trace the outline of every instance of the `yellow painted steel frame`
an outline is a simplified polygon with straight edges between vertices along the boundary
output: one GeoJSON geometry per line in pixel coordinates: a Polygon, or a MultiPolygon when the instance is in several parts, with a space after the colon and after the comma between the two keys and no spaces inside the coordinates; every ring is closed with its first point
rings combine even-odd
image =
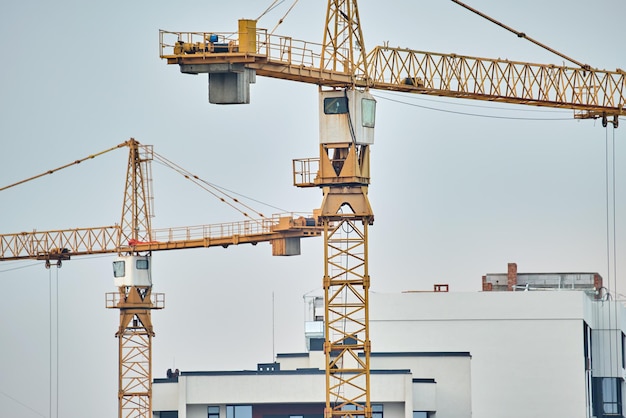
{"type": "Polygon", "coordinates": [[[164,299],[163,294],[152,294],[151,287],[130,286],[132,287],[120,287],[118,293],[107,293],[107,308],[115,308],[120,309],[120,324],[116,335],[118,339],[119,361],[118,417],[123,418],[152,418],[152,338],[154,334],[151,318],[151,310],[164,308],[164,299]]]}
{"type": "MultiPolygon", "coordinates": [[[[152,286],[123,286],[118,288],[118,301],[111,306],[120,309],[120,325],[116,334],[119,346],[119,369],[118,414],[119,418],[150,418],[152,414],[152,340],[154,334],[151,318],[151,309],[158,309],[152,302],[152,286]]],[[[125,242],[131,241],[151,241],[150,214],[150,163],[152,159],[151,147],[142,146],[135,140],[131,139],[121,224],[125,242]]],[[[136,250],[132,254],[139,254],[136,250]]]]}
{"type": "Polygon", "coordinates": [[[368,217],[346,216],[333,217],[334,221],[329,217],[323,218],[325,249],[324,295],[325,299],[325,331],[326,339],[324,348],[326,360],[326,401],[325,418],[337,416],[347,417],[358,416],[371,417],[370,388],[370,354],[368,293],[370,280],[368,272],[367,239],[368,217]]]}
{"type": "Polygon", "coordinates": [[[370,283],[368,267],[368,228],[373,222],[373,213],[367,197],[369,178],[369,145],[345,144],[323,144],[320,148],[320,170],[314,182],[322,187],[324,197],[319,214],[320,221],[324,228],[324,275],[323,282],[325,305],[326,407],[325,418],[331,418],[336,416],[349,417],[358,416],[371,417],[370,389],[370,352],[368,295],[370,283]]]}
{"type": "Polygon", "coordinates": [[[326,23],[323,39],[323,46],[320,59],[321,68],[353,76],[353,84],[356,79],[368,80],[368,68],[366,63],[365,48],[358,10],[357,2],[349,0],[328,0],[326,23]]]}
{"type": "Polygon", "coordinates": [[[151,215],[150,204],[151,199],[150,192],[150,163],[152,159],[152,146],[142,145],[132,138],[129,141],[129,148],[130,148],[127,171],[125,191],[122,210],[120,242],[118,242],[118,247],[123,243],[129,242],[130,240],[148,242],[152,241],[151,236],[150,219],[151,215]]]}

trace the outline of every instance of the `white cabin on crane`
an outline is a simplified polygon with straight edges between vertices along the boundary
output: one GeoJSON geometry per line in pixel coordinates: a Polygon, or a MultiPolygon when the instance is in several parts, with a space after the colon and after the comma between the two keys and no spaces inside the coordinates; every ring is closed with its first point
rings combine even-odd
{"type": "Polygon", "coordinates": [[[320,119],[320,144],[345,143],[354,143],[358,145],[373,145],[374,139],[376,100],[368,91],[361,91],[354,89],[342,89],[342,90],[320,91],[319,111],[320,119]]]}
{"type": "Polygon", "coordinates": [[[139,287],[152,287],[151,272],[151,264],[150,256],[138,256],[132,255],[130,256],[120,256],[113,263],[114,283],[116,287],[128,287],[132,286],[139,287]]]}

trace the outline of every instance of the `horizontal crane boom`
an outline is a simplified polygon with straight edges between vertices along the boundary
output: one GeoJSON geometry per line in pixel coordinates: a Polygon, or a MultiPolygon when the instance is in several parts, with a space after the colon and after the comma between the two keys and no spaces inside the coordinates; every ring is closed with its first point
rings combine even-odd
{"type": "MultiPolygon", "coordinates": [[[[248,243],[253,245],[259,242],[270,242],[274,245],[288,238],[296,238],[320,236],[321,228],[310,218],[287,216],[276,216],[271,219],[255,220],[188,227],[157,229],[150,231],[154,241],[148,242],[133,241],[121,243],[121,228],[117,226],[47,231],[38,231],[7,234],[0,234],[0,261],[31,259],[42,260],[67,260],[74,256],[101,254],[156,251],[235,245],[248,243]]],[[[275,248],[274,255],[282,255],[279,249],[275,248]]]]}
{"type": "Polygon", "coordinates": [[[415,51],[401,48],[375,47],[368,56],[372,80],[371,87],[377,89],[510,103],[572,109],[582,111],[575,116],[582,118],[598,117],[604,115],[626,115],[626,90],[625,71],[615,72],[493,59],[415,51]]]}
{"type": "Polygon", "coordinates": [[[221,71],[237,71],[244,68],[255,70],[257,75],[331,87],[354,87],[520,104],[577,110],[576,118],[594,118],[602,116],[626,116],[626,72],[577,68],[548,64],[541,64],[417,51],[403,48],[375,47],[367,57],[369,79],[364,79],[345,71],[324,68],[321,61],[322,45],[271,34],[264,29],[257,29],[253,50],[248,44],[240,48],[237,32],[176,32],[160,31],[160,56],[170,64],[179,64],[181,72],[194,74],[210,72],[217,68],[221,71]],[[217,38],[221,42],[210,42],[217,38]]]}

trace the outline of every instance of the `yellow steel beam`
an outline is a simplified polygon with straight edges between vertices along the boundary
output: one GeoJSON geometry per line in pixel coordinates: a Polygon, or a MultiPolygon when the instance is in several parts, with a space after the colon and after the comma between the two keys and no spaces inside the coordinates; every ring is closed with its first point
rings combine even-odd
{"type": "Polygon", "coordinates": [[[70,255],[84,255],[116,252],[117,247],[116,243],[120,232],[119,226],[107,226],[96,228],[80,228],[68,230],[36,231],[0,235],[0,260],[39,259],[56,259],[55,256],[70,255]]]}
{"type": "Polygon", "coordinates": [[[330,223],[331,217],[322,216],[323,222],[326,226],[324,234],[325,248],[325,273],[323,282],[325,305],[325,345],[324,349],[326,358],[326,402],[325,417],[371,417],[369,313],[368,297],[370,280],[368,270],[368,227],[373,215],[367,216],[356,216],[352,214],[338,214],[332,217],[334,225],[330,223]]]}
{"type": "MultiPolygon", "coordinates": [[[[324,273],[323,282],[325,309],[324,331],[325,335],[326,393],[325,418],[344,417],[356,418],[360,417],[371,418],[370,369],[369,306],[368,298],[370,283],[368,263],[368,227],[373,223],[374,215],[367,196],[369,180],[369,146],[353,144],[321,144],[317,175],[312,183],[322,188],[324,198],[318,212],[320,221],[324,228],[324,273]],[[357,154],[363,158],[354,158],[357,154]]],[[[311,174],[301,173],[304,178],[310,178],[311,174]]],[[[308,188],[311,183],[305,182],[301,185],[308,188]]]]}
{"type": "Polygon", "coordinates": [[[290,238],[300,238],[320,236],[323,228],[315,225],[307,226],[305,218],[288,216],[261,220],[152,230],[150,235],[154,241],[147,242],[133,241],[119,244],[121,230],[119,226],[111,226],[64,230],[24,232],[0,235],[0,261],[27,259],[53,260],[66,259],[73,256],[94,254],[153,251],[235,245],[240,244],[255,244],[259,242],[269,242],[290,238]]]}
{"type": "Polygon", "coordinates": [[[116,336],[118,340],[119,359],[118,388],[118,416],[126,418],[150,418],[152,414],[152,338],[155,336],[151,319],[151,310],[156,309],[162,309],[164,305],[163,294],[153,294],[150,287],[132,287],[120,287],[118,292],[107,294],[107,308],[115,308],[120,310],[120,324],[116,336]]]}
{"type": "Polygon", "coordinates": [[[188,73],[190,65],[198,72],[208,72],[207,64],[228,63],[239,63],[257,71],[258,75],[313,84],[328,87],[354,87],[510,103],[571,109],[580,111],[575,117],[626,116],[626,72],[619,69],[612,71],[589,68],[577,68],[548,64],[542,64],[417,51],[404,48],[376,47],[368,53],[366,61],[368,68],[350,73],[345,67],[332,66],[321,59],[323,45],[267,34],[266,29],[257,29],[257,50],[255,54],[237,52],[236,33],[222,34],[234,42],[233,52],[214,53],[209,49],[199,49],[187,52],[180,50],[175,51],[176,39],[189,39],[191,43],[209,36],[210,32],[171,32],[161,31],[161,58],[166,59],[168,64],[177,64],[188,73]]]}
{"type": "Polygon", "coordinates": [[[367,56],[370,67],[371,87],[376,89],[520,104],[572,109],[587,112],[590,116],[603,115],[626,115],[626,72],[579,68],[464,56],[423,52],[400,48],[377,47],[367,56]]]}

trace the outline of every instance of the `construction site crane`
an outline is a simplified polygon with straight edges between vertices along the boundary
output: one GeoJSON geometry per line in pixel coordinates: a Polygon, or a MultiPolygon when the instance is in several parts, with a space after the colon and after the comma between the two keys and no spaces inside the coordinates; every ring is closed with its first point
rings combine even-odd
{"type": "Polygon", "coordinates": [[[626,72],[599,70],[587,65],[568,66],[525,62],[428,52],[385,46],[366,49],[356,0],[328,0],[322,43],[297,40],[258,28],[255,20],[239,19],[237,32],[182,32],[160,31],[160,57],[187,74],[209,73],[209,103],[222,104],[245,104],[250,102],[250,85],[260,76],[318,85],[320,94],[320,158],[293,160],[293,184],[300,187],[321,187],[324,200],[316,215],[324,230],[324,272],[326,384],[326,416],[371,417],[369,311],[368,229],[375,219],[367,195],[370,178],[369,147],[373,145],[376,103],[368,91],[372,89],[574,110],[575,119],[601,119],[604,126],[611,122],[616,129],[620,116],[626,115],[626,72]]]}
{"type": "Polygon", "coordinates": [[[45,261],[47,269],[54,265],[61,267],[63,262],[74,257],[98,254],[118,254],[113,264],[114,282],[119,291],[106,294],[106,307],[120,310],[120,320],[117,332],[119,354],[118,377],[119,381],[118,412],[120,418],[140,417],[147,418],[152,416],[152,338],[155,334],[151,318],[151,310],[164,308],[164,294],[152,292],[151,265],[151,253],[155,251],[201,248],[268,242],[272,245],[272,254],[276,256],[300,255],[300,238],[320,236],[321,230],[310,216],[278,215],[274,217],[240,222],[161,229],[151,229],[151,164],[154,149],[131,138],[115,147],[0,189],[3,190],[60,170],[119,148],[129,147],[129,154],[121,220],[119,224],[111,226],[0,234],[0,261],[33,259],[45,261]]]}

